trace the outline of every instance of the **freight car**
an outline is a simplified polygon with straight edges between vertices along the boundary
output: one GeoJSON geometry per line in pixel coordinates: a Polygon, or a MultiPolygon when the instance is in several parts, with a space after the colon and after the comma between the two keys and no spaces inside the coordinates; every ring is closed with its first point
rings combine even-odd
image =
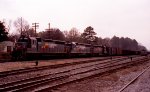
{"type": "Polygon", "coordinates": [[[109,55],[115,56],[118,55],[123,55],[122,49],[121,48],[111,47],[106,47],[106,54],[109,55]]]}
{"type": "Polygon", "coordinates": [[[70,57],[79,56],[100,56],[117,55],[123,55],[136,54],[134,53],[136,52],[132,51],[123,50],[119,48],[115,48],[99,45],[94,45],[82,43],[72,42],[61,41],[57,40],[47,39],[42,39],[38,37],[20,37],[15,46],[14,50],[12,54],[13,59],[25,59],[34,58],[51,57],[70,57]]]}
{"type": "Polygon", "coordinates": [[[148,54],[149,53],[145,50],[143,50],[139,53],[143,56],[147,56],[148,54]]]}

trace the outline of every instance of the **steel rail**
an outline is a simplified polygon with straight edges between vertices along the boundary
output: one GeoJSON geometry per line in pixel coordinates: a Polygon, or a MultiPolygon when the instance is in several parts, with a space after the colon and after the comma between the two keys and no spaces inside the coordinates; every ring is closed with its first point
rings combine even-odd
{"type": "Polygon", "coordinates": [[[123,90],[124,90],[130,85],[134,82],[147,71],[150,67],[150,66],[144,70],[137,76],[129,82],[117,92],[123,92],[123,90]]]}

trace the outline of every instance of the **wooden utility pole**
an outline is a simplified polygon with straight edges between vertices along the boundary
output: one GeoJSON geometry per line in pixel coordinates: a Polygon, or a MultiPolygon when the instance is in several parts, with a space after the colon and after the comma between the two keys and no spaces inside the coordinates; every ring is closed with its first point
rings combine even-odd
{"type": "Polygon", "coordinates": [[[50,31],[50,23],[48,23],[48,29],[45,29],[46,31],[50,31]]]}
{"type": "MultiPolygon", "coordinates": [[[[37,36],[37,35],[36,32],[37,33],[36,29],[39,27],[39,23],[32,23],[32,27],[33,27],[35,31],[35,36],[37,36]]],[[[36,41],[36,45],[37,43],[36,47],[37,53],[38,51],[38,41],[36,41]]],[[[37,58],[35,62],[36,66],[38,66],[38,62],[37,58]]],[[[37,54],[36,59],[38,56],[37,54]]]]}
{"type": "Polygon", "coordinates": [[[21,36],[22,34],[22,16],[21,18],[21,36]]]}
{"type": "Polygon", "coordinates": [[[32,27],[34,27],[35,33],[35,34],[37,37],[36,33],[37,33],[36,29],[39,27],[39,23],[32,23],[32,27]]]}
{"type": "Polygon", "coordinates": [[[48,23],[49,28],[48,28],[50,32],[50,23],[48,23]]]}

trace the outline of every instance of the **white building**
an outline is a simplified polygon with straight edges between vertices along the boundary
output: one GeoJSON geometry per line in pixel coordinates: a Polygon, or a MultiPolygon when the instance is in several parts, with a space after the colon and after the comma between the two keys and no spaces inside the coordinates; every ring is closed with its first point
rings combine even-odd
{"type": "Polygon", "coordinates": [[[2,41],[4,42],[0,42],[0,53],[9,53],[13,51],[14,43],[10,41],[2,41]]]}

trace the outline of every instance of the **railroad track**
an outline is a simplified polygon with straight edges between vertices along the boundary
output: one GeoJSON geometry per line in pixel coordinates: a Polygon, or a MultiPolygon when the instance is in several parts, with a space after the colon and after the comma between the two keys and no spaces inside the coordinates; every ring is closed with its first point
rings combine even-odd
{"type": "Polygon", "coordinates": [[[96,76],[95,75],[103,73],[109,71],[123,67],[128,66],[126,65],[131,65],[136,63],[140,63],[141,61],[146,60],[146,61],[149,59],[145,58],[146,59],[140,59],[142,60],[137,59],[139,60],[132,62],[125,62],[121,64],[122,63],[118,64],[114,64],[116,65],[111,64],[110,66],[106,66],[102,68],[95,69],[93,74],[93,72],[88,72],[87,75],[85,74],[78,75],[83,77],[76,77],[76,76],[70,80],[66,79],[67,80],[63,79],[60,81],[58,79],[58,83],[53,83],[55,84],[50,83],[48,84],[49,86],[42,89],[41,88],[33,90],[36,92],[45,92],[50,91],[54,89],[56,89],[60,86],[65,85],[65,84],[77,81],[82,80],[86,78],[88,78],[92,76],[96,76]],[[102,71],[99,71],[100,70],[102,71]]]}
{"type": "MultiPolygon", "coordinates": [[[[100,61],[99,62],[97,61],[97,64],[109,63],[109,61],[107,60],[105,62],[102,62],[100,61]]],[[[69,68],[70,67],[71,69],[80,68],[80,67],[75,67],[75,65],[66,67],[69,68]],[[71,67],[73,67],[73,68],[71,68],[71,67]]],[[[88,66],[91,66],[93,63],[95,63],[95,62],[91,62],[91,64],[89,65],[89,63],[84,63],[82,65],[84,67],[86,64],[88,64],[88,66]]],[[[21,82],[28,79],[35,79],[35,77],[30,77],[31,78],[23,79],[23,80],[20,80],[21,82]]],[[[16,83],[16,82],[6,83],[8,87],[8,84],[12,84],[13,85],[12,83],[16,83]]],[[[51,69],[51,72],[53,72],[54,71],[54,69],[53,70],[51,69]]],[[[64,69],[64,73],[65,71],[68,71],[68,70],[64,69]]],[[[57,71],[61,71],[62,69],[57,70],[57,71]]],[[[120,60],[120,58],[117,58],[118,60],[120,60]]],[[[41,77],[45,76],[45,75],[43,75],[41,77]]],[[[125,59],[125,58],[122,58],[122,59],[125,59]]],[[[77,64],[76,66],[78,66],[77,64]]],[[[0,87],[2,87],[1,85],[0,87]]],[[[81,64],[80,64],[81,65],[81,64]]],[[[55,71],[56,71],[56,70],[55,71]]],[[[69,70],[70,71],[70,70],[69,70]]],[[[59,72],[58,72],[59,73],[59,72]]],[[[51,74],[51,73],[50,73],[51,74]]],[[[46,74],[47,75],[47,74],[46,74]]],[[[49,75],[49,74],[48,74],[49,75]]],[[[4,85],[3,85],[4,86],[4,85]]]]}
{"type": "Polygon", "coordinates": [[[132,84],[140,77],[147,71],[150,69],[150,66],[148,67],[141,72],[142,73],[138,73],[140,74],[138,75],[133,79],[129,82],[117,92],[122,92],[128,87],[132,84]]]}
{"type": "MultiPolygon", "coordinates": [[[[47,69],[51,69],[60,67],[64,67],[67,66],[80,64],[93,62],[105,60],[110,59],[110,57],[104,57],[99,59],[85,60],[74,62],[69,63],[71,62],[69,62],[62,64],[51,65],[36,67],[26,68],[14,70],[8,71],[0,72],[0,78],[5,77],[11,75],[15,75],[25,73],[39,71],[47,69]]],[[[121,58],[119,57],[113,57],[116,58],[121,58]]]]}
{"type": "Polygon", "coordinates": [[[2,92],[9,91],[13,92],[30,91],[28,92],[35,91],[45,91],[50,90],[61,85],[75,81],[76,81],[92,76],[115,69],[125,66],[130,65],[134,63],[137,63],[144,60],[149,60],[146,58],[138,58],[134,60],[131,63],[131,60],[126,58],[127,59],[123,58],[121,59],[117,59],[108,61],[104,63],[100,62],[97,62],[90,65],[88,64],[87,66],[86,64],[82,66],[78,67],[72,67],[71,69],[67,69],[60,71],[56,72],[41,76],[33,77],[34,78],[29,78],[22,80],[9,83],[1,85],[0,86],[0,91],[2,92]],[[45,85],[50,85],[48,86],[43,86],[45,85]],[[121,62],[118,62],[119,61],[121,62]],[[44,87],[41,87],[42,86],[44,87]]]}

